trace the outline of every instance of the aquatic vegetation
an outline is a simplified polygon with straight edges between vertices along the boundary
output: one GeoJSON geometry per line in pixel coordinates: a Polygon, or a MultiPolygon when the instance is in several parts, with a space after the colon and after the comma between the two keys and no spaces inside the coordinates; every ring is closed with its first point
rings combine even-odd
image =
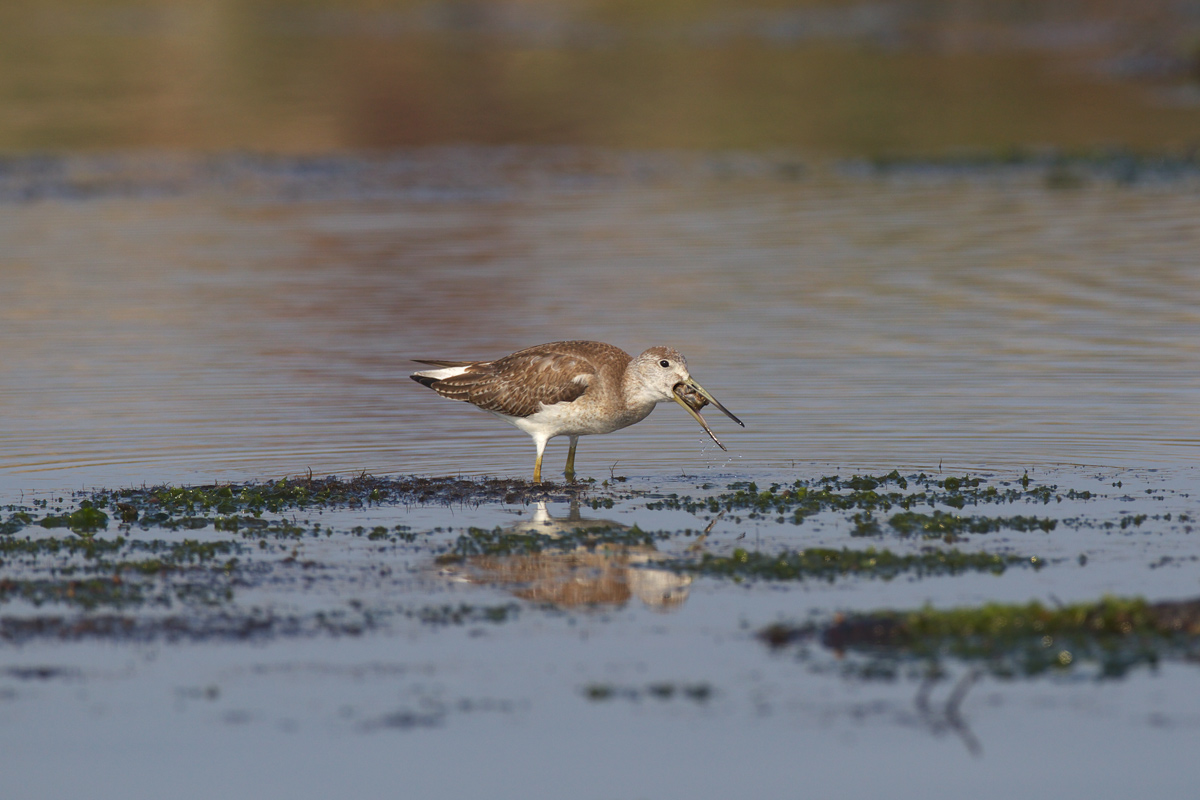
{"type": "Polygon", "coordinates": [[[83,501],[77,510],[67,514],[59,515],[48,515],[37,521],[40,526],[46,528],[56,528],[65,527],[78,534],[88,534],[107,527],[108,523],[108,515],[94,507],[90,501],[83,501]]]}
{"type": "Polygon", "coordinates": [[[241,551],[241,543],[224,541],[206,542],[187,540],[182,542],[142,541],[120,537],[110,540],[89,537],[76,539],[0,539],[0,551],[11,557],[0,564],[20,565],[22,574],[4,577],[0,582],[0,605],[19,598],[38,607],[51,602],[91,610],[101,607],[119,608],[146,603],[170,606],[172,594],[177,599],[229,595],[228,584],[239,563],[237,558],[223,558],[241,551]],[[168,573],[186,573],[174,586],[160,586],[153,580],[168,573]],[[142,554],[150,554],[150,558],[138,558],[142,554]]]}
{"type": "Polygon", "coordinates": [[[949,660],[968,663],[999,677],[1028,677],[1049,673],[1063,674],[1089,666],[1099,678],[1121,677],[1137,666],[1154,666],[1166,659],[1193,660],[1200,656],[1200,600],[1152,603],[1139,598],[1106,597],[1097,602],[1048,607],[1035,601],[1024,605],[992,603],[974,607],[939,610],[929,607],[912,611],[885,611],[840,615],[827,625],[773,625],[760,631],[759,638],[776,648],[815,638],[842,656],[861,656],[847,662],[849,672],[859,677],[894,677],[902,664],[918,665],[927,674],[949,660]]]}
{"type": "Polygon", "coordinates": [[[36,606],[51,602],[70,604],[89,610],[103,606],[117,608],[140,604],[144,602],[143,587],[138,584],[122,580],[118,575],[110,578],[97,577],[74,579],[13,579],[7,578],[0,580],[0,604],[19,598],[36,606]]]}
{"type": "MultiPolygon", "coordinates": [[[[65,528],[87,539],[114,523],[123,531],[160,529],[173,531],[210,529],[253,539],[293,539],[330,532],[283,515],[299,510],[352,509],[383,505],[478,505],[485,502],[526,503],[547,498],[547,491],[521,480],[442,478],[378,478],[364,474],[354,478],[288,479],[273,482],[198,486],[164,486],[76,493],[78,504],[74,509],[61,497],[52,511],[45,500],[28,507],[8,506],[9,516],[0,523],[0,558],[7,546],[7,537],[13,537],[31,525],[48,529],[65,528]]],[[[418,536],[405,525],[398,525],[386,532],[377,526],[367,533],[368,538],[412,542],[418,536]]],[[[352,533],[360,536],[366,531],[359,526],[352,533]]],[[[69,546],[62,543],[40,547],[69,546]]]]}
{"type": "Polygon", "coordinates": [[[535,490],[525,481],[506,479],[420,478],[381,478],[364,474],[344,480],[335,476],[318,479],[312,477],[283,479],[274,482],[201,486],[197,487],[166,486],[99,492],[91,500],[98,507],[115,506],[121,510],[124,521],[145,520],[145,514],[165,514],[173,518],[211,512],[228,517],[247,514],[258,517],[264,512],[278,513],[291,509],[355,507],[384,503],[477,503],[487,501],[516,502],[535,490]]]}
{"type": "Polygon", "coordinates": [[[678,683],[664,681],[637,687],[625,687],[602,683],[587,684],[582,690],[583,697],[592,702],[604,702],[618,699],[637,702],[643,699],[651,699],[663,702],[680,699],[699,704],[707,703],[713,696],[715,691],[709,683],[678,683]]]}
{"type": "Polygon", "coordinates": [[[583,548],[591,550],[600,547],[622,547],[653,546],[655,542],[670,538],[670,532],[644,532],[636,526],[611,525],[602,527],[580,528],[557,533],[553,535],[507,528],[484,529],[472,527],[458,537],[450,553],[439,557],[439,561],[444,562],[473,556],[524,555],[550,550],[561,552],[583,548]]]}
{"type": "MultiPolygon", "coordinates": [[[[345,609],[335,593],[330,594],[331,607],[300,615],[242,604],[240,591],[267,586],[307,586],[314,580],[339,580],[349,588],[386,578],[392,569],[365,558],[351,568],[301,556],[298,548],[316,537],[354,542],[361,557],[383,545],[398,546],[416,543],[435,532],[414,530],[408,525],[358,525],[341,530],[296,516],[297,510],[343,508],[354,510],[386,502],[392,504],[511,501],[526,491],[524,482],[417,479],[382,480],[363,476],[351,479],[285,481],[257,484],[105,490],[9,506],[0,531],[0,601],[0,637],[14,642],[41,636],[64,637],[108,636],[134,640],[232,638],[313,635],[358,635],[402,619],[432,626],[497,623],[514,618],[518,604],[435,606],[380,605],[370,609],[353,599],[345,609]],[[202,538],[147,538],[146,531],[198,532],[202,538]],[[71,535],[53,535],[66,528],[71,535]],[[115,527],[120,535],[104,534],[115,527]]],[[[611,533],[593,531],[563,536],[563,542],[582,546],[602,538],[643,541],[646,535],[614,528],[611,533]]]]}
{"type": "Polygon", "coordinates": [[[964,533],[983,534],[1006,529],[1025,532],[1039,530],[1048,533],[1057,527],[1057,520],[1032,516],[993,517],[979,516],[962,516],[937,510],[927,514],[909,511],[898,513],[889,518],[889,525],[903,535],[921,535],[927,537],[957,539],[964,533]]]}
{"type": "Polygon", "coordinates": [[[123,642],[229,640],[236,641],[262,640],[280,636],[357,635],[363,632],[362,620],[325,615],[283,615],[253,609],[234,613],[223,611],[206,613],[194,610],[187,614],[153,615],[141,613],[94,613],[67,616],[51,614],[0,617],[0,641],[17,643],[46,638],[70,640],[95,638],[123,642]]]}
{"type": "MultiPolygon", "coordinates": [[[[505,559],[539,554],[614,553],[622,568],[649,575],[647,563],[674,573],[741,580],[829,580],[856,575],[889,579],[903,574],[923,576],[974,571],[999,573],[1016,564],[1040,566],[1040,559],[933,549],[904,556],[885,550],[808,550],[771,553],[736,550],[729,557],[704,553],[698,542],[681,555],[657,552],[657,546],[677,536],[694,536],[694,530],[648,532],[636,526],[581,520],[577,527],[559,523],[550,531],[524,524],[501,528],[468,528],[448,544],[421,544],[441,531],[415,531],[406,525],[358,525],[340,532],[325,524],[297,518],[295,512],[307,509],[362,509],[385,505],[521,502],[547,497],[544,491],[522,481],[411,478],[381,479],[363,475],[344,480],[303,478],[259,483],[104,490],[10,507],[0,530],[0,566],[6,567],[0,605],[20,600],[36,607],[59,606],[95,614],[103,609],[171,608],[181,604],[192,612],[223,607],[231,617],[241,616],[235,592],[271,581],[312,581],[321,562],[300,556],[295,548],[313,538],[343,537],[367,544],[426,547],[443,566],[480,558],[505,559]],[[201,537],[170,541],[138,535],[155,529],[174,532],[202,532],[201,537]],[[44,535],[58,529],[73,531],[69,536],[44,535]],[[287,571],[298,564],[304,578],[287,571]],[[114,526],[120,535],[103,534],[114,526]]],[[[854,511],[860,529],[876,533],[880,526],[874,510],[919,503],[964,504],[1001,497],[1013,502],[1041,497],[1045,490],[1028,484],[990,488],[981,478],[966,476],[941,479],[893,472],[882,476],[829,477],[761,490],[751,482],[732,484],[729,492],[701,501],[706,509],[789,511],[799,516],[823,510],[854,511]]],[[[431,625],[502,617],[511,611],[482,611],[467,606],[423,610],[412,618],[431,625]]],[[[374,618],[334,624],[343,633],[370,629],[383,616],[402,612],[376,610],[374,618]]],[[[614,492],[590,486],[592,504],[613,507],[614,492]]],[[[673,497],[651,502],[651,507],[684,507],[692,501],[673,497]]],[[[310,625],[322,629],[333,617],[317,615],[310,625]]],[[[931,517],[942,522],[953,518],[936,510],[931,517]]],[[[274,630],[294,630],[277,621],[274,630]]]]}
{"type": "Polygon", "coordinates": [[[1015,485],[1002,486],[986,485],[985,479],[969,476],[935,479],[923,473],[905,477],[894,471],[881,476],[824,477],[814,481],[798,480],[787,486],[776,483],[763,490],[755,482],[734,482],[727,487],[730,491],[702,498],[672,494],[649,501],[646,508],[683,510],[693,513],[746,512],[750,519],[774,517],[775,521],[801,524],[806,518],[825,512],[845,512],[868,513],[887,512],[895,508],[907,511],[920,508],[942,506],[959,509],[969,506],[1026,503],[1048,504],[1053,501],[1061,502],[1064,498],[1086,500],[1092,497],[1090,492],[1059,493],[1057,486],[1032,486],[1027,475],[1015,485]]]}
{"type": "Polygon", "coordinates": [[[740,548],[727,557],[704,554],[698,562],[674,562],[675,568],[708,576],[738,579],[787,580],[820,579],[830,581],[851,575],[889,580],[905,573],[918,577],[956,574],[971,571],[1001,574],[1009,567],[1023,565],[1039,568],[1045,563],[1037,557],[964,552],[957,550],[928,549],[918,554],[902,554],[871,548],[861,550],[816,548],[772,554],[748,551],[740,548]]]}
{"type": "MultiPolygon", "coordinates": [[[[433,626],[503,622],[531,604],[542,609],[589,605],[627,602],[632,596],[661,609],[683,601],[694,579],[779,582],[914,578],[977,573],[998,575],[1016,567],[1042,568],[1046,562],[1035,554],[982,552],[945,546],[969,536],[1000,531],[1042,533],[1089,524],[1100,530],[1157,531],[1165,521],[1183,527],[1192,516],[1122,505],[1120,513],[1082,524],[1077,517],[994,512],[1006,505],[1037,506],[1075,501],[1073,508],[1101,495],[1037,483],[1027,475],[1005,481],[970,475],[938,476],[892,472],[880,475],[829,476],[759,485],[752,481],[732,482],[723,490],[701,483],[698,498],[587,485],[557,497],[522,481],[406,478],[294,479],[260,483],[103,490],[4,506],[0,528],[0,609],[0,637],[100,635],[187,638],[362,634],[402,622],[433,626]],[[727,532],[710,533],[719,519],[736,525],[746,518],[794,524],[823,513],[856,536],[924,538],[921,549],[798,547],[793,544],[728,549],[727,532]],[[502,586],[519,601],[494,607],[457,604],[418,606],[344,599],[401,585],[432,564],[440,578],[502,586]],[[571,516],[557,520],[546,513],[511,508],[519,522],[503,527],[425,528],[396,523],[397,506],[527,504],[548,498],[573,501],[571,516]],[[615,508],[617,503],[657,510],[685,510],[711,519],[693,529],[652,530],[578,515],[581,507],[615,508]],[[245,599],[268,587],[307,592],[316,585],[328,605],[307,615],[247,605],[245,599]]],[[[872,664],[900,663],[918,653],[916,622],[888,621],[878,614],[873,625],[909,637],[872,664]]]]}
{"type": "Polygon", "coordinates": [[[482,623],[498,624],[516,619],[520,611],[520,606],[514,602],[509,604],[486,606],[475,606],[468,604],[433,606],[424,606],[417,609],[411,609],[404,612],[405,616],[416,619],[428,625],[458,625],[482,623]]]}
{"type": "Polygon", "coordinates": [[[1066,150],[1007,147],[993,151],[978,150],[935,157],[878,156],[870,160],[870,167],[876,174],[891,175],[899,173],[946,174],[981,174],[986,171],[1025,169],[1041,175],[1044,187],[1053,190],[1066,190],[1084,187],[1091,181],[1104,181],[1124,185],[1145,181],[1168,181],[1195,175],[1200,168],[1200,159],[1193,150],[1178,152],[1141,152],[1121,147],[1066,150]]]}
{"type": "Polygon", "coordinates": [[[55,537],[35,538],[19,538],[11,534],[0,537],[0,564],[17,558],[26,559],[35,558],[39,556],[63,554],[70,555],[79,555],[87,559],[95,559],[109,553],[119,552],[128,545],[128,540],[123,537],[108,539],[92,537],[79,537],[59,538],[55,537]]]}

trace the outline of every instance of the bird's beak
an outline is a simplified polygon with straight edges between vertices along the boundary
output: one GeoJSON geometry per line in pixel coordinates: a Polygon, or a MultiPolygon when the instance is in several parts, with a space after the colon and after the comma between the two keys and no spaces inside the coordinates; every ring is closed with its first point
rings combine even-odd
{"type": "Polygon", "coordinates": [[[744,423],[727,409],[693,379],[689,379],[676,385],[672,394],[674,400],[694,418],[722,450],[728,449],[720,442],[696,409],[683,399],[683,393],[694,393],[713,405],[731,419],[743,427],[744,423]]]}

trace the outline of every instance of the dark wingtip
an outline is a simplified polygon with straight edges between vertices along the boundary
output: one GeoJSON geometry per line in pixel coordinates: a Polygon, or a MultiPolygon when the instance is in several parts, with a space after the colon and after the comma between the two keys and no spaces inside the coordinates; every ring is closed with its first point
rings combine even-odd
{"type": "Polygon", "coordinates": [[[437,379],[431,377],[418,374],[411,374],[409,377],[413,380],[426,387],[432,388],[433,384],[437,382],[437,379]]]}

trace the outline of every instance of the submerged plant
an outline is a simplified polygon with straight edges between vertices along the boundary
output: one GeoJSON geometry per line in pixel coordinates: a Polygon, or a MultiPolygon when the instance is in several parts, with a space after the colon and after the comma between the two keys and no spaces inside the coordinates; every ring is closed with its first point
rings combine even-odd
{"type": "Polygon", "coordinates": [[[899,663],[926,664],[925,675],[946,660],[965,661],[999,677],[1028,677],[1050,672],[1063,673],[1089,666],[1101,677],[1120,677],[1136,666],[1154,666],[1164,659],[1193,660],[1200,655],[1200,600],[1150,603],[1140,598],[1127,599],[1107,597],[1097,602],[1048,607],[1035,601],[1024,605],[992,603],[983,606],[942,610],[927,607],[912,611],[886,611],[840,615],[827,625],[771,626],[759,632],[760,638],[775,648],[815,638],[828,648],[850,659],[851,671],[865,678],[875,674],[895,675],[899,663]]]}
{"type": "Polygon", "coordinates": [[[1014,565],[1042,566],[1044,562],[1037,557],[964,552],[952,549],[929,549],[916,554],[898,554],[891,551],[868,548],[864,550],[815,548],[770,554],[737,548],[727,557],[704,554],[698,562],[677,562],[677,569],[712,576],[740,579],[789,580],[821,579],[829,580],[852,575],[888,580],[905,573],[920,577],[976,571],[999,574],[1014,565]]]}

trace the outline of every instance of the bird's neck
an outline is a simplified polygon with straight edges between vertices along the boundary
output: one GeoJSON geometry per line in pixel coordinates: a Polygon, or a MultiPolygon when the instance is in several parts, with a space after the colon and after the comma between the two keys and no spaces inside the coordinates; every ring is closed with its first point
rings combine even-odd
{"type": "Polygon", "coordinates": [[[622,389],[624,397],[624,406],[629,414],[635,416],[638,421],[647,416],[662,399],[658,393],[649,388],[632,373],[628,371],[624,377],[622,389]]]}

